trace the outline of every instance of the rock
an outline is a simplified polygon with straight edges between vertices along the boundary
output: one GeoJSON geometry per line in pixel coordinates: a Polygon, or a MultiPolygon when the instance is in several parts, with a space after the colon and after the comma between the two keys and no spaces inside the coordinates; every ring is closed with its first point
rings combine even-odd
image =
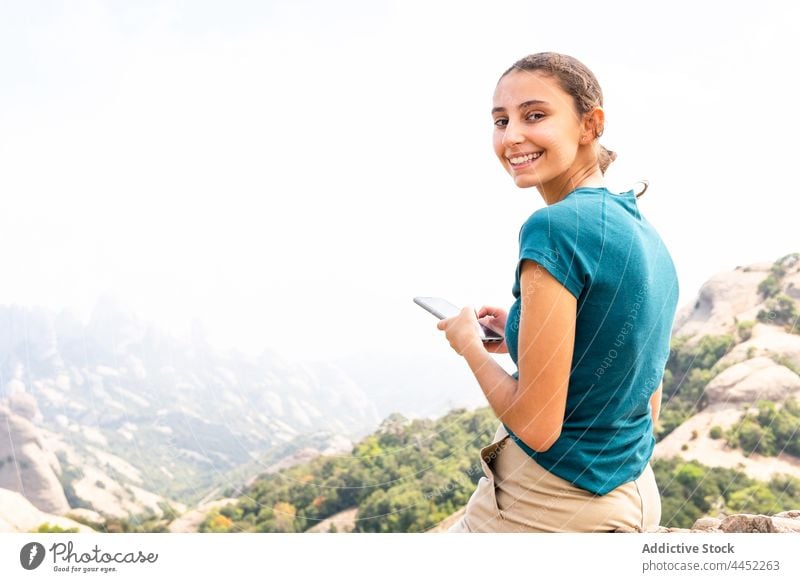
{"type": "Polygon", "coordinates": [[[800,532],[800,518],[796,517],[784,517],[746,514],[739,514],[726,517],[722,521],[720,525],[720,530],[727,533],[796,533],[800,532]]]}
{"type": "Polygon", "coordinates": [[[166,500],[159,496],[130,484],[124,484],[121,480],[113,478],[109,472],[102,471],[91,465],[82,466],[83,475],[72,482],[74,493],[76,497],[90,504],[92,509],[108,516],[124,519],[132,515],[136,515],[146,512],[150,512],[159,517],[162,513],[159,503],[166,500]]]}
{"type": "Polygon", "coordinates": [[[748,270],[740,269],[716,274],[702,285],[695,302],[680,309],[676,315],[672,333],[676,336],[686,335],[698,338],[704,335],[716,335],[734,332],[736,327],[735,316],[742,320],[742,314],[757,308],[763,301],[757,290],[759,285],[769,274],[772,262],[747,266],[748,270]]]}
{"type": "Polygon", "coordinates": [[[704,517],[706,518],[701,518],[696,521],[691,528],[692,530],[710,532],[716,532],[720,530],[720,524],[722,523],[722,519],[710,517],[704,517]]]}
{"type": "Polygon", "coordinates": [[[48,524],[66,529],[77,528],[79,532],[90,532],[95,531],[89,527],[65,517],[51,514],[38,509],[19,493],[0,488],[0,532],[29,532],[34,531],[44,524],[48,524]]]}
{"type": "Polygon", "coordinates": [[[774,515],[771,519],[775,533],[800,533],[800,520],[796,519],[780,518],[774,515]]]}
{"type": "Polygon", "coordinates": [[[775,262],[762,262],[716,274],[702,285],[695,302],[678,309],[673,326],[673,336],[690,336],[689,343],[694,343],[705,335],[736,334],[737,321],[755,321],[759,311],[765,308],[765,300],[758,290],[759,285],[770,275],[775,264],[780,263],[785,274],[780,278],[779,291],[795,298],[800,297],[800,261],[790,253],[775,262]]]}
{"type": "MultiPolygon", "coordinates": [[[[644,533],[714,533],[718,534],[725,533],[800,533],[800,510],[792,510],[779,513],[773,516],[745,514],[735,514],[723,518],[705,517],[696,520],[691,529],[659,527],[644,533]]],[[[637,533],[635,529],[621,528],[614,533],[637,533]]]]}
{"type": "MultiPolygon", "coordinates": [[[[800,369],[800,335],[788,333],[778,326],[756,323],[751,330],[751,338],[744,342],[738,344],[718,361],[717,366],[721,369],[749,359],[755,356],[766,356],[778,363],[786,362],[794,369],[800,369]]],[[[745,321],[740,316],[739,321],[745,321]]]]}
{"type": "Polygon", "coordinates": [[[0,488],[19,492],[41,511],[57,514],[65,514],[70,508],[58,476],[62,470],[56,457],[44,444],[44,439],[38,428],[28,419],[13,412],[7,406],[0,404],[0,427],[3,427],[0,439],[0,488]]]}
{"type": "Polygon", "coordinates": [[[753,403],[759,400],[770,400],[776,402],[783,402],[788,398],[798,396],[800,392],[800,377],[787,367],[777,364],[768,357],[760,356],[735,364],[724,370],[710,381],[705,390],[706,395],[711,403],[723,402],[728,403],[753,403]]]}

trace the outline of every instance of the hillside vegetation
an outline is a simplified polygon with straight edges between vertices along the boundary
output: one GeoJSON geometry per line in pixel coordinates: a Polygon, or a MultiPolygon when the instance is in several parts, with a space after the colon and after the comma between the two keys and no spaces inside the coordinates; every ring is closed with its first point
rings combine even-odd
{"type": "MultiPolygon", "coordinates": [[[[212,512],[199,528],[202,532],[302,532],[324,519],[347,508],[358,507],[354,532],[422,532],[434,526],[466,504],[482,472],[478,459],[479,451],[493,436],[498,423],[489,407],[471,411],[457,410],[436,421],[424,420],[407,421],[396,414],[385,421],[380,430],[359,442],[348,456],[320,457],[310,462],[258,480],[236,504],[212,512]]],[[[770,513],[800,507],[800,479],[784,476],[760,483],[739,471],[706,467],[699,463],[670,459],[652,461],[662,496],[662,525],[669,527],[689,527],[698,517],[739,512],[770,513]]]]}
{"type": "Polygon", "coordinates": [[[735,337],[728,334],[703,336],[696,344],[690,344],[686,336],[674,337],[671,341],[670,352],[663,379],[663,406],[657,431],[657,440],[661,439],[705,406],[704,390],[709,381],[721,371],[717,363],[736,343],[735,337]]]}
{"type": "Polygon", "coordinates": [[[359,507],[355,531],[368,532],[420,532],[432,527],[466,503],[482,473],[478,459],[480,449],[494,434],[498,423],[488,407],[474,412],[457,410],[435,421],[423,419],[410,422],[398,414],[390,416],[375,433],[360,441],[348,456],[322,457],[259,480],[249,489],[236,506],[228,506],[209,516],[200,531],[300,532],[310,528],[321,520],[347,508],[359,507]]]}
{"type": "MultiPolygon", "coordinates": [[[[770,401],[758,401],[754,411],[749,410],[744,413],[739,421],[725,433],[727,444],[733,447],[741,447],[745,455],[757,453],[767,456],[774,456],[781,452],[800,457],[800,405],[795,399],[790,399],[780,407],[770,401]]],[[[718,437],[723,435],[716,431],[718,437]]]]}

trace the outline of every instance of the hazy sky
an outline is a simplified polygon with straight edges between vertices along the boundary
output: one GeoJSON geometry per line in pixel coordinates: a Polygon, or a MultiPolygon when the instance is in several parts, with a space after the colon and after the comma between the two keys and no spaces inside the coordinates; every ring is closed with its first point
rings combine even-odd
{"type": "Polygon", "coordinates": [[[3,264],[0,303],[72,308],[85,317],[99,293],[110,291],[148,318],[180,333],[193,318],[203,322],[213,342],[252,351],[270,346],[292,357],[324,358],[356,353],[412,353],[450,350],[434,319],[411,302],[414,295],[441,295],[457,303],[511,305],[519,226],[544,203],[536,189],[517,189],[491,151],[491,95],[500,73],[528,53],[551,50],[575,55],[595,72],[604,90],[607,124],[602,143],[620,154],[605,176],[611,189],[625,189],[643,177],[652,185],[638,205],[667,243],[680,275],[681,305],[692,301],[701,283],[714,273],[800,251],[794,175],[800,121],[794,110],[798,9],[788,2],[668,2],[656,6],[639,2],[396,2],[366,1],[186,2],[0,2],[0,255],[3,264]]]}

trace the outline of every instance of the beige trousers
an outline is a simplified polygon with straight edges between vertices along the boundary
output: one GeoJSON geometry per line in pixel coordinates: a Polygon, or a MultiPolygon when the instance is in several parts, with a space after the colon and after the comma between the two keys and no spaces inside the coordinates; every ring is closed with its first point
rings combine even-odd
{"type": "Polygon", "coordinates": [[[484,474],[468,502],[465,513],[448,531],[455,533],[490,532],[576,532],[655,531],[661,518],[661,498],[650,464],[637,479],[622,485],[601,497],[576,486],[544,469],[512,440],[501,422],[491,444],[481,449],[480,460],[484,474]]]}

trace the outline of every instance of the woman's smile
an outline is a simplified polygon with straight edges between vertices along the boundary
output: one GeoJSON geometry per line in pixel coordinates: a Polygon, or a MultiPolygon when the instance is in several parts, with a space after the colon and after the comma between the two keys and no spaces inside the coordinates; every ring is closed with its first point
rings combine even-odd
{"type": "Polygon", "coordinates": [[[534,152],[526,154],[516,154],[507,157],[511,168],[517,171],[531,167],[540,159],[544,152],[534,152]]]}

